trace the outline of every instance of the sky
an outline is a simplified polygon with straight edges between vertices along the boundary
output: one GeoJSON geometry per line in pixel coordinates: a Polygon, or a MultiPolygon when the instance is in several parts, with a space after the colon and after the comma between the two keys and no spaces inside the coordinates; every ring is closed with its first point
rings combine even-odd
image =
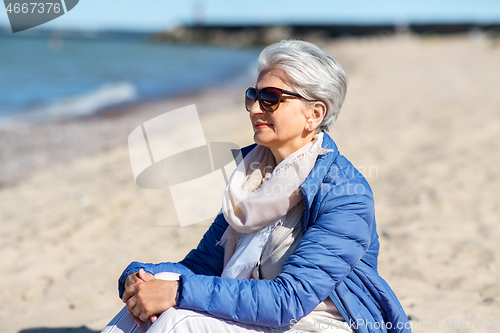
{"type": "MultiPolygon", "coordinates": [[[[183,24],[191,24],[197,20],[209,24],[221,23],[226,24],[274,24],[297,23],[311,24],[318,23],[357,23],[391,23],[426,22],[462,22],[487,23],[500,22],[500,0],[305,0],[255,0],[251,1],[231,0],[179,0],[175,1],[165,0],[81,0],[73,10],[58,18],[33,29],[68,29],[91,30],[111,29],[148,32],[167,30],[183,24]]],[[[5,8],[0,11],[0,27],[10,26],[5,8]]]]}

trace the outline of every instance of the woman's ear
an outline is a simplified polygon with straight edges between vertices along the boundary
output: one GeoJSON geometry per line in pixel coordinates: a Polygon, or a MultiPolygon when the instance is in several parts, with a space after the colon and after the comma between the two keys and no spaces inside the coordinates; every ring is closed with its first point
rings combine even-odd
{"type": "Polygon", "coordinates": [[[320,101],[316,101],[312,106],[308,121],[308,130],[309,130],[313,131],[317,129],[323,120],[323,119],[326,114],[326,104],[320,101]]]}

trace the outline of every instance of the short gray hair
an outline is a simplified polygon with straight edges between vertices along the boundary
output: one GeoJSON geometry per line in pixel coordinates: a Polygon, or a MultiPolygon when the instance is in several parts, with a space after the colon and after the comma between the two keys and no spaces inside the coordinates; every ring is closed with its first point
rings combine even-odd
{"type": "Polygon", "coordinates": [[[347,87],[347,77],[342,67],[338,62],[315,45],[308,42],[297,40],[285,40],[268,46],[260,53],[258,60],[258,67],[259,73],[275,69],[282,69],[288,76],[291,82],[286,82],[306,99],[316,101],[321,101],[326,104],[326,113],[322,122],[318,128],[318,132],[327,131],[331,128],[337,118],[345,98],[347,87]]]}

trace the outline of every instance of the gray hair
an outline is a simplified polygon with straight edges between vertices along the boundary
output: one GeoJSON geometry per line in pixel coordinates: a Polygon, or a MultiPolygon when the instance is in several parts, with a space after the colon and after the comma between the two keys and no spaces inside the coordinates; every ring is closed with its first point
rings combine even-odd
{"type": "Polygon", "coordinates": [[[318,128],[318,132],[327,131],[331,128],[337,118],[345,98],[347,87],[347,77],[342,67],[338,62],[315,45],[308,42],[297,40],[285,40],[268,46],[260,53],[258,60],[258,67],[259,73],[275,69],[282,69],[288,76],[291,82],[286,82],[298,93],[308,100],[317,101],[321,101],[326,104],[326,113],[322,122],[318,128]]]}

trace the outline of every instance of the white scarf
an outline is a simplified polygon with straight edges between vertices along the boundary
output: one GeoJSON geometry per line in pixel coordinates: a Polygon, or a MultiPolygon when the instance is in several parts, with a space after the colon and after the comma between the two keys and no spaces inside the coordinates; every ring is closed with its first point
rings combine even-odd
{"type": "Polygon", "coordinates": [[[292,207],[296,206],[302,199],[298,189],[300,185],[308,176],[315,164],[318,156],[332,150],[322,148],[323,132],[315,136],[312,141],[287,157],[276,168],[271,149],[258,145],[243,159],[231,176],[223,194],[222,209],[225,218],[229,225],[218,244],[223,245],[225,249],[225,267],[221,276],[242,279],[250,278],[252,270],[258,263],[270,235],[276,226],[283,223],[282,219],[292,207]]]}

